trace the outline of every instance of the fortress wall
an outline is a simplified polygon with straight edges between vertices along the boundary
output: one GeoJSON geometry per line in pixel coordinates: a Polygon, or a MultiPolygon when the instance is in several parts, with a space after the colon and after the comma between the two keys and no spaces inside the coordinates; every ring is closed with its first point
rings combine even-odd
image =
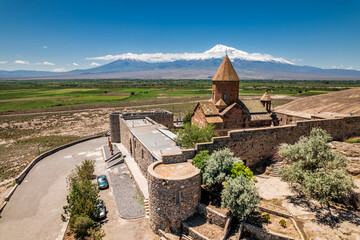
{"type": "Polygon", "coordinates": [[[109,116],[110,123],[111,141],[112,142],[116,143],[120,143],[121,142],[120,133],[120,122],[119,124],[120,118],[120,113],[114,112],[116,113],[111,113],[109,116]]]}
{"type": "Polygon", "coordinates": [[[148,178],[147,174],[148,174],[147,168],[148,170],[148,168],[153,162],[158,161],[152,154],[137,138],[132,135],[133,149],[133,157],[145,177],[148,178]]]}
{"type": "Polygon", "coordinates": [[[214,137],[210,143],[201,143],[196,145],[196,151],[209,150],[210,152],[221,149],[228,148],[238,157],[246,161],[246,165],[251,167],[257,165],[263,160],[271,158],[277,150],[278,146],[282,143],[294,144],[301,136],[308,136],[312,128],[319,127],[325,130],[336,140],[342,140],[354,136],[360,136],[360,116],[355,117],[349,117],[334,119],[303,121],[299,122],[295,125],[280,126],[274,127],[254,129],[235,130],[228,133],[228,136],[222,137],[214,137]]]}
{"type": "Polygon", "coordinates": [[[178,232],[181,228],[181,223],[195,213],[201,197],[201,178],[199,169],[190,174],[182,176],[181,178],[167,178],[155,173],[154,169],[157,165],[164,164],[161,160],[148,167],[148,178],[150,210],[150,225],[153,231],[157,233],[158,229],[165,230],[167,226],[171,228],[171,230],[178,232]],[[179,195],[179,202],[176,202],[176,195],[179,195]]]}

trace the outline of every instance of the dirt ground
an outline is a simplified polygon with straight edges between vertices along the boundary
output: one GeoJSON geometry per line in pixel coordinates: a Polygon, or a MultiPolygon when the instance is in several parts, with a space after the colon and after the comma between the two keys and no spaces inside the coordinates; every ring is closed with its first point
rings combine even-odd
{"type": "Polygon", "coordinates": [[[355,114],[360,114],[360,88],[352,88],[354,89],[345,90],[331,93],[312,96],[304,98],[300,98],[296,100],[276,108],[274,110],[288,110],[298,112],[302,112],[310,114],[325,112],[344,114],[349,115],[351,111],[355,114]]]}
{"type": "MultiPolygon", "coordinates": [[[[338,221],[334,228],[329,225],[329,216],[328,211],[315,201],[300,197],[294,192],[292,190],[288,184],[284,182],[278,177],[257,177],[258,183],[256,183],[260,197],[270,202],[279,204],[284,207],[300,221],[303,229],[307,235],[308,239],[314,239],[349,240],[360,239],[360,213],[359,211],[343,209],[339,207],[335,208],[332,208],[332,213],[338,220],[338,221]]],[[[360,187],[360,181],[356,181],[357,186],[360,187]]]]}

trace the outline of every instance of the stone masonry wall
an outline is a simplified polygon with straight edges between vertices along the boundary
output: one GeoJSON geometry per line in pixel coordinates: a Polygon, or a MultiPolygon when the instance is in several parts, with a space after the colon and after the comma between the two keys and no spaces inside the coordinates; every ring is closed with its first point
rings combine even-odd
{"type": "Polygon", "coordinates": [[[212,224],[215,224],[220,227],[225,228],[226,223],[228,219],[229,217],[230,219],[230,215],[224,215],[220,213],[219,213],[207,206],[201,203],[200,202],[197,208],[198,213],[209,219],[210,217],[212,224]]]}
{"type": "Polygon", "coordinates": [[[134,150],[133,156],[140,169],[141,170],[143,175],[147,178],[148,172],[147,170],[148,168],[153,162],[158,161],[144,145],[135,137],[133,137],[133,143],[135,151],[134,150]]]}
{"type": "Polygon", "coordinates": [[[119,113],[111,113],[109,116],[110,123],[111,141],[114,143],[119,143],[121,142],[120,133],[120,125],[119,120],[120,118],[119,113]]]}
{"type": "Polygon", "coordinates": [[[193,175],[185,179],[172,180],[170,179],[162,179],[151,174],[150,170],[148,176],[150,211],[150,225],[154,232],[158,232],[158,229],[165,230],[166,225],[170,225],[172,231],[179,231],[181,227],[181,223],[196,212],[196,208],[200,200],[201,194],[201,187],[200,189],[201,182],[200,171],[198,171],[193,175]],[[179,191],[181,195],[181,203],[176,205],[176,195],[179,191]]]}
{"type": "Polygon", "coordinates": [[[246,161],[247,166],[254,166],[262,161],[262,160],[271,158],[281,143],[286,143],[293,144],[302,136],[308,136],[312,128],[319,127],[325,130],[336,140],[341,140],[350,137],[360,135],[360,117],[356,116],[357,117],[347,117],[339,119],[314,120],[297,122],[296,125],[271,127],[267,128],[238,130],[230,131],[227,137],[214,137],[211,143],[203,143],[197,144],[196,150],[198,152],[202,150],[209,150],[210,152],[221,149],[228,148],[238,157],[246,161]]]}

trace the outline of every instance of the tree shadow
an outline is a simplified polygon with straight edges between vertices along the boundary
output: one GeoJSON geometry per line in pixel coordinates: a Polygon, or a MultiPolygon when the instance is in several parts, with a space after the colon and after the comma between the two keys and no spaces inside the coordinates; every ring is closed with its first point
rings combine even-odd
{"type": "Polygon", "coordinates": [[[330,207],[330,212],[327,206],[322,206],[318,203],[315,203],[311,201],[305,196],[301,194],[294,188],[298,194],[291,196],[287,196],[286,199],[291,203],[297,206],[302,207],[306,209],[315,214],[316,221],[318,224],[325,225],[332,227],[337,227],[343,222],[348,222],[360,227],[360,212],[356,210],[348,208],[343,208],[338,206],[332,205],[330,207]]]}

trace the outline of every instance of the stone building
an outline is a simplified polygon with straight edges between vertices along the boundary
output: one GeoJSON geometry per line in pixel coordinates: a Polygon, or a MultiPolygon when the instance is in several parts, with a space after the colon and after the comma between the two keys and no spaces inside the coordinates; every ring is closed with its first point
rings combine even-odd
{"type": "Polygon", "coordinates": [[[277,116],[271,113],[271,100],[270,95],[266,92],[260,100],[258,105],[253,111],[242,102],[239,98],[239,82],[240,80],[227,54],[217,71],[212,80],[212,97],[209,101],[199,102],[196,106],[191,120],[192,124],[196,124],[203,127],[209,124],[214,124],[215,128],[221,135],[226,134],[227,131],[234,129],[238,129],[260,127],[266,127],[272,125],[277,116]]]}
{"type": "Polygon", "coordinates": [[[148,181],[149,199],[149,207],[150,225],[154,232],[158,233],[160,230],[177,232],[181,230],[182,222],[190,217],[195,213],[201,197],[201,181],[200,170],[186,160],[194,156],[194,152],[190,151],[191,155],[186,154],[186,150],[181,149],[174,141],[176,135],[169,131],[173,123],[173,114],[166,111],[152,111],[154,112],[132,113],[114,113],[110,114],[110,118],[111,138],[113,142],[121,143],[130,154],[130,155],[137,164],[141,172],[148,181]]]}

